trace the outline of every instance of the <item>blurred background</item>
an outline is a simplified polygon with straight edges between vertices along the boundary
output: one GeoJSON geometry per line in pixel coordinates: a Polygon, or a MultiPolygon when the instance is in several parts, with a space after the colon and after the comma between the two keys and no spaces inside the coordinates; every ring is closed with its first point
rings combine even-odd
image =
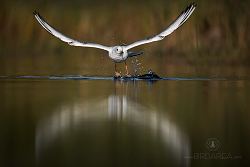
{"type": "MultiPolygon", "coordinates": [[[[49,34],[42,28],[34,18],[32,12],[36,10],[52,25],[63,33],[75,39],[100,43],[106,45],[124,44],[129,44],[137,40],[151,36],[165,29],[181,12],[192,1],[182,0],[177,1],[165,0],[139,0],[135,1],[131,0],[122,1],[110,0],[105,1],[95,0],[90,1],[86,0],[77,0],[73,1],[59,0],[50,1],[46,0],[33,1],[12,0],[14,1],[2,1],[0,8],[0,75],[46,75],[69,74],[96,75],[113,75],[114,67],[112,62],[108,57],[106,52],[101,50],[88,48],[74,47],[67,45],[49,34]]],[[[168,76],[246,76],[249,74],[250,57],[249,54],[250,50],[248,46],[250,40],[250,36],[249,32],[250,24],[249,18],[250,14],[248,8],[250,1],[219,0],[201,1],[195,0],[198,6],[194,13],[184,25],[168,37],[162,41],[138,47],[133,50],[143,50],[145,55],[139,58],[143,65],[145,71],[151,69],[161,75],[168,76]]],[[[120,65],[120,69],[123,70],[123,65],[120,65]]],[[[131,66],[131,60],[129,62],[131,66]]]]}
{"type": "MultiPolygon", "coordinates": [[[[250,103],[250,50],[248,46],[250,42],[250,14],[249,9],[250,1],[222,0],[199,1],[195,0],[198,6],[192,15],[184,25],[164,40],[135,48],[134,51],[144,51],[144,55],[137,58],[142,64],[142,73],[151,69],[161,76],[168,77],[182,77],[188,80],[176,80],[152,82],[141,81],[135,82],[124,82],[109,80],[52,80],[41,78],[9,79],[2,76],[23,75],[85,75],[112,76],[114,72],[114,65],[105,51],[90,48],[72,47],[52,36],[41,27],[35,19],[32,13],[35,9],[52,25],[61,32],[73,38],[81,40],[100,43],[105,45],[128,44],[155,34],[165,29],[192,1],[186,0],[105,0],[76,0],[72,1],[60,0],[38,0],[34,1],[28,0],[3,0],[0,7],[0,167],[11,166],[88,166],[137,166],[198,166],[249,166],[250,142],[250,103]],[[217,153],[230,154],[229,158],[212,156],[217,153]],[[217,151],[211,149],[210,141],[217,143],[217,151]],[[203,157],[193,157],[198,154],[203,157]],[[204,157],[205,153],[211,158],[204,157]]],[[[132,72],[132,61],[136,60],[132,58],[127,61],[132,72]]],[[[119,64],[119,70],[125,71],[123,64],[119,64]]]]}

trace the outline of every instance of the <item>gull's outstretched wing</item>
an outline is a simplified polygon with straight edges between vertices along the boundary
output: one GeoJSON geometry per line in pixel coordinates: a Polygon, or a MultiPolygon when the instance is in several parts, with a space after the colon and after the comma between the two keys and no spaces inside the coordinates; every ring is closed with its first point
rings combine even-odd
{"type": "Polygon", "coordinates": [[[56,37],[63,41],[68,43],[70,45],[74,46],[89,47],[102,49],[108,51],[110,51],[110,47],[109,47],[102,45],[93,43],[85,42],[80,42],[76,40],[70,38],[57,31],[57,30],[48,24],[35,10],[33,13],[38,22],[40,23],[43,28],[56,37]]]}
{"type": "Polygon", "coordinates": [[[126,47],[127,50],[135,47],[141,45],[153,42],[162,40],[163,39],[174,31],[182,25],[189,17],[192,14],[196,7],[196,5],[197,4],[193,3],[189,5],[179,16],[169,27],[159,34],[152,37],[147,38],[143,40],[137,41],[127,46],[126,47]]]}

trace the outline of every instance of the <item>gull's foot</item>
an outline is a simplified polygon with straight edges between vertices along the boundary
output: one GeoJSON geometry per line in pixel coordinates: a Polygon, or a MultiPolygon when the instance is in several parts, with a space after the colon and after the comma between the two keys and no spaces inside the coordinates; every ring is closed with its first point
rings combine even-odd
{"type": "Polygon", "coordinates": [[[130,74],[126,74],[125,77],[131,77],[131,75],[130,74]]]}
{"type": "Polygon", "coordinates": [[[121,77],[121,73],[117,72],[115,72],[115,77],[121,77]]]}

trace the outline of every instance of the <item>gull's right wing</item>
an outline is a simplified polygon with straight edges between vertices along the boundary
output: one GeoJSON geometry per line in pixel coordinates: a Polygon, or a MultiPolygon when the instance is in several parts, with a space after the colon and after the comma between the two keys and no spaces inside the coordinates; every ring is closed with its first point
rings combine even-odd
{"type": "Polygon", "coordinates": [[[125,46],[126,50],[128,50],[132,48],[137,47],[137,46],[149,43],[162,40],[163,39],[167,36],[169,35],[183,24],[189,17],[192,14],[196,7],[196,4],[194,3],[192,3],[181,13],[177,19],[162,32],[161,33],[156,35],[152,37],[147,38],[143,40],[137,41],[127,46],[125,46]]]}
{"type": "Polygon", "coordinates": [[[48,24],[35,10],[33,13],[38,22],[42,25],[41,26],[51,34],[63,41],[68,43],[70,45],[75,46],[88,47],[102,49],[108,51],[112,50],[111,49],[110,47],[99,44],[86,42],[80,42],[76,40],[70,38],[57,31],[57,30],[48,24]]]}

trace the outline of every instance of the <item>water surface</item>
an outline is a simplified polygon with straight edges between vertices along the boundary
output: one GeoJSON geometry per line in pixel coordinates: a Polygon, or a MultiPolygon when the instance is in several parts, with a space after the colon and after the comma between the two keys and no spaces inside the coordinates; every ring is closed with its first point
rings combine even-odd
{"type": "Polygon", "coordinates": [[[220,166],[237,165],[246,165],[249,153],[249,116],[250,82],[246,80],[177,80],[150,82],[141,81],[127,82],[108,80],[64,80],[32,79],[15,79],[9,80],[1,79],[0,84],[1,97],[0,110],[0,122],[1,126],[0,141],[1,148],[0,155],[1,166],[114,166],[208,166],[212,164],[220,166]]]}

